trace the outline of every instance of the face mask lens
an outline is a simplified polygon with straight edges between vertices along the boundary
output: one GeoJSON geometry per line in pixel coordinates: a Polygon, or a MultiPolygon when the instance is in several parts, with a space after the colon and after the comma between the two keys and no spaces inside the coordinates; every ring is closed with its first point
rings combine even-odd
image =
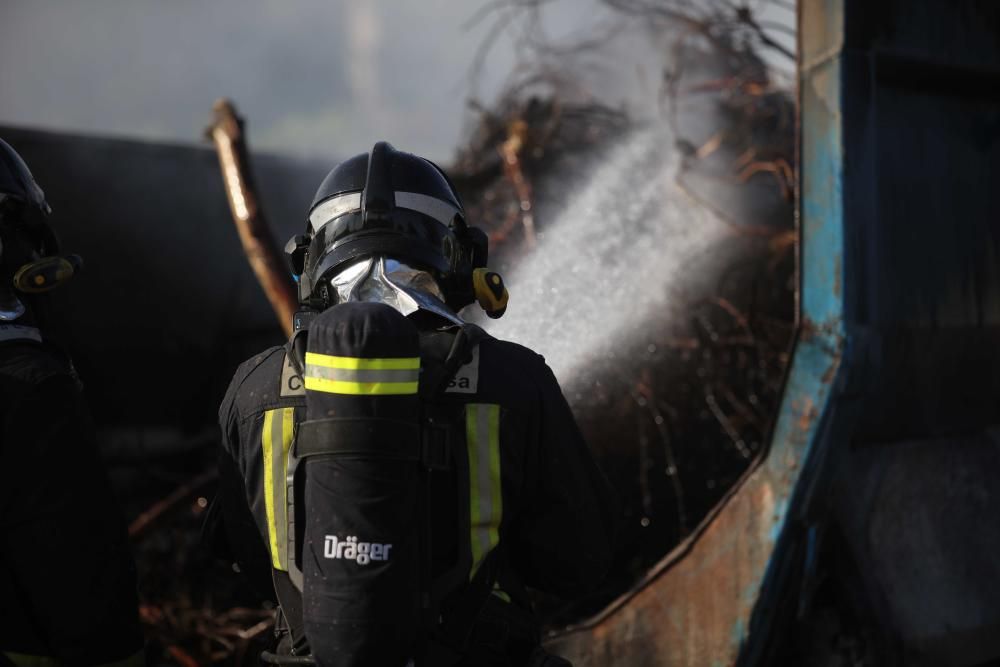
{"type": "Polygon", "coordinates": [[[365,258],[357,261],[338,272],[329,279],[330,290],[336,304],[358,299],[352,297],[352,293],[356,292],[358,284],[365,279],[371,269],[372,258],[365,258]]]}
{"type": "Polygon", "coordinates": [[[453,321],[462,322],[446,306],[442,290],[430,272],[413,267],[398,260],[375,256],[354,262],[329,279],[329,285],[334,295],[334,303],[355,302],[379,302],[387,304],[405,315],[420,309],[436,312],[453,321]]]}
{"type": "Polygon", "coordinates": [[[385,259],[385,276],[394,284],[400,287],[427,293],[443,301],[444,296],[437,282],[430,273],[410,266],[396,260],[385,259]]]}
{"type": "Polygon", "coordinates": [[[336,289],[343,286],[350,285],[369,272],[370,259],[363,259],[347,267],[333,276],[330,280],[331,285],[336,289]]]}

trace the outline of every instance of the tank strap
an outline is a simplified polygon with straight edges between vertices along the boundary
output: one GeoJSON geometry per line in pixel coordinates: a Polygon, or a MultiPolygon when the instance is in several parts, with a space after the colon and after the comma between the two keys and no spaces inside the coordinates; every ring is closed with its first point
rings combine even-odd
{"type": "MultiPolygon", "coordinates": [[[[431,357],[423,367],[427,378],[422,378],[420,389],[421,398],[429,401],[441,396],[463,364],[467,362],[473,351],[486,333],[476,325],[467,323],[456,332],[450,343],[446,341],[436,341],[422,350],[422,356],[431,357]],[[447,344],[446,352],[442,342],[447,344]]],[[[431,408],[425,402],[421,441],[421,458],[426,470],[450,470],[455,464],[453,448],[458,440],[458,434],[464,427],[456,412],[447,410],[442,413],[431,408]]]]}
{"type": "MultiPolygon", "coordinates": [[[[431,424],[439,427],[439,437],[447,442],[447,460],[462,473],[457,476],[458,527],[467,545],[455,566],[432,583],[434,601],[429,626],[430,635],[423,663],[444,666],[458,664],[469,651],[474,629],[483,609],[493,592],[506,558],[503,548],[496,539],[500,516],[498,444],[499,405],[468,403],[461,407],[440,406],[440,415],[432,409],[429,414],[431,424]],[[453,448],[453,443],[460,443],[465,432],[466,447],[453,448]]],[[[480,327],[467,323],[455,336],[442,365],[442,374],[431,396],[440,396],[463,364],[467,363],[476,347],[486,335],[480,327]]],[[[423,437],[427,440],[427,425],[423,437]]]]}
{"type": "Polygon", "coordinates": [[[434,658],[427,663],[446,667],[458,663],[469,652],[474,629],[483,609],[493,592],[494,586],[505,559],[505,553],[499,545],[485,557],[466,588],[460,593],[451,597],[443,609],[443,623],[428,643],[427,651],[434,658]]]}
{"type": "Polygon", "coordinates": [[[445,360],[445,365],[447,376],[443,385],[438,387],[438,391],[442,391],[447,384],[454,376],[462,365],[468,360],[474,349],[486,335],[485,331],[477,325],[467,322],[457,333],[451,348],[445,360]]]}
{"type": "Polygon", "coordinates": [[[305,372],[305,357],[308,334],[308,328],[296,330],[288,341],[285,346],[285,353],[287,358],[299,376],[304,378],[305,372]]]}
{"type": "Polygon", "coordinates": [[[300,425],[294,448],[295,457],[302,458],[317,455],[350,456],[355,455],[375,455],[388,459],[412,461],[421,460],[421,451],[411,445],[419,439],[419,425],[391,419],[353,418],[329,418],[329,419],[303,421],[300,425]],[[367,442],[366,449],[358,449],[356,444],[360,440],[367,442]],[[373,445],[379,447],[376,454],[372,449],[373,445]]]}
{"type": "Polygon", "coordinates": [[[302,604],[302,594],[295,586],[288,573],[278,570],[272,570],[272,575],[275,591],[279,605],[280,620],[278,631],[287,631],[290,641],[281,643],[282,652],[287,652],[292,655],[308,655],[310,651],[304,631],[304,626],[302,604]]]}

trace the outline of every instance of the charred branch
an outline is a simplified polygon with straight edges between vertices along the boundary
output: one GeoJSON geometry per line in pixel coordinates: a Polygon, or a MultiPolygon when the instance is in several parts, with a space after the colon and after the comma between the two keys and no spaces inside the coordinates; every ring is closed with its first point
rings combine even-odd
{"type": "Polygon", "coordinates": [[[244,122],[230,101],[222,98],[213,105],[214,121],[205,133],[216,147],[230,209],[245,253],[250,264],[286,334],[291,336],[294,314],[298,308],[298,299],[283,258],[261,208],[252,175],[249,155],[244,134],[244,122]]]}

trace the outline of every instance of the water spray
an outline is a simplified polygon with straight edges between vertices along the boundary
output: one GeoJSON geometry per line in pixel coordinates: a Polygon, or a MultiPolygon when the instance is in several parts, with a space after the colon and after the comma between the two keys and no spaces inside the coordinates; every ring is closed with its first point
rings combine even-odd
{"type": "Polygon", "coordinates": [[[623,140],[575,193],[565,211],[539,234],[538,247],[518,265],[508,281],[511,292],[510,317],[488,325],[491,334],[529,346],[544,355],[570,397],[588,384],[593,373],[615,362],[616,354],[629,345],[652,318],[661,319],[663,311],[675,305],[672,287],[691,263],[725,233],[725,226],[676,187],[674,178],[680,163],[671,131],[662,125],[635,131],[623,140]]]}

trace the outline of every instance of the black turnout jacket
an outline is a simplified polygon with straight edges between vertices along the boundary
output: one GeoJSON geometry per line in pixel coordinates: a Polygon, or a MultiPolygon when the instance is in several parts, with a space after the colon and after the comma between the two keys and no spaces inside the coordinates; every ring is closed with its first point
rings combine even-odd
{"type": "Polygon", "coordinates": [[[141,664],[142,635],[139,626],[135,568],[124,523],[98,455],[90,417],[68,359],[57,349],[32,339],[11,340],[10,330],[28,328],[2,325],[6,340],[0,341],[0,606],[0,650],[17,664],[43,664],[33,658],[48,658],[47,664],[86,665],[141,664]]]}
{"type": "MultiPolygon", "coordinates": [[[[496,520],[495,532],[483,528],[474,561],[488,551],[501,545],[504,556],[495,587],[497,596],[513,605],[528,607],[523,587],[530,587],[562,597],[575,597],[600,584],[610,564],[619,509],[616,498],[583,439],[555,377],[541,356],[522,346],[483,335],[444,390],[427,401],[472,417],[454,430],[453,447],[468,447],[470,438],[486,440],[497,433],[498,459],[491,468],[483,456],[475,463],[486,477],[492,472],[500,482],[502,513],[495,502],[484,510],[496,520]]],[[[265,588],[272,569],[279,596],[293,557],[280,547],[287,536],[282,528],[276,537],[273,519],[283,492],[275,488],[285,469],[275,467],[282,424],[292,427],[285,437],[295,439],[295,427],[304,420],[306,400],[302,387],[303,379],[289,359],[295,347],[291,344],[272,348],[244,362],[237,370],[219,411],[222,439],[220,503],[235,560],[265,588]]],[[[438,494],[440,507],[434,513],[442,519],[435,529],[435,556],[444,563],[448,552],[470,537],[450,531],[462,494],[438,494]]],[[[421,356],[434,348],[448,350],[457,330],[424,328],[420,334],[421,356]]],[[[475,495],[489,493],[481,488],[468,494],[467,503],[484,502],[475,495]]],[[[458,605],[451,613],[468,613],[458,605]]],[[[441,610],[447,624],[448,604],[441,610]]],[[[482,522],[483,512],[473,512],[482,522]]]]}

